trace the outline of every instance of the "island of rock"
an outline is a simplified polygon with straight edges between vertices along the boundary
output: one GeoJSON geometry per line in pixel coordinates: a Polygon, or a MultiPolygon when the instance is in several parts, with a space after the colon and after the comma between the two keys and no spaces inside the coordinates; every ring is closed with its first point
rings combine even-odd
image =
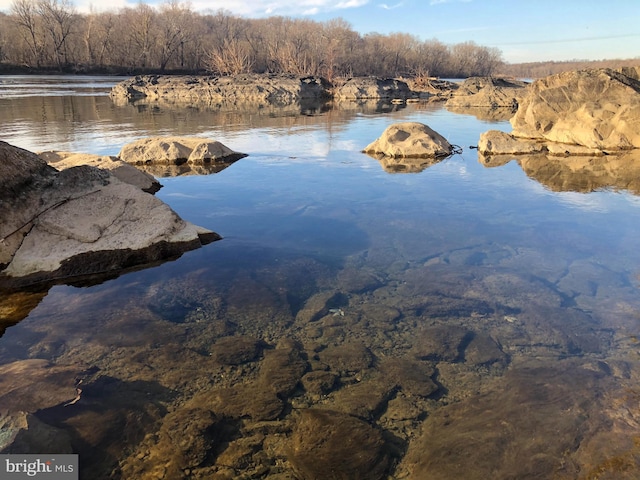
{"type": "Polygon", "coordinates": [[[442,158],[453,154],[454,147],[441,135],[426,125],[418,122],[404,122],[390,125],[385,130],[380,137],[364,148],[363,152],[377,157],[406,158],[442,158]]]}
{"type": "Polygon", "coordinates": [[[640,123],[640,67],[615,70],[609,69],[595,69],[567,72],[538,79],[525,89],[525,95],[518,101],[518,109],[510,121],[513,129],[511,134],[495,131],[484,132],[479,141],[478,148],[483,155],[545,153],[551,155],[565,156],[570,155],[605,155],[640,148],[640,131],[637,127],[640,123]]]}
{"type": "MultiPolygon", "coordinates": [[[[159,189],[159,183],[149,175],[115,157],[75,154],[67,152],[43,152],[42,156],[0,141],[0,205],[2,209],[0,228],[0,288],[6,291],[34,284],[44,284],[117,274],[126,269],[135,268],[176,257],[185,252],[221,238],[218,234],[183,220],[172,209],[150,193],[159,189]]],[[[142,140],[155,155],[162,150],[158,145],[181,145],[182,149],[168,148],[161,160],[167,162],[198,161],[209,162],[245,156],[229,149],[220,143],[197,139],[173,139],[142,140]]],[[[142,156],[128,159],[134,163],[145,156],[147,150],[136,144],[122,149],[142,156]]]]}

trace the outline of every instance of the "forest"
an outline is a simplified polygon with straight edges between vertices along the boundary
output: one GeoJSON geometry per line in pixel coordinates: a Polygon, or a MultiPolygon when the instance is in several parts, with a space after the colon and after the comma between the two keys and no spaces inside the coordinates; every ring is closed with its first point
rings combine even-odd
{"type": "Polygon", "coordinates": [[[258,19],[251,19],[235,16],[225,11],[202,13],[194,11],[188,3],[169,0],[157,8],[142,3],[112,11],[78,13],[70,0],[14,0],[8,13],[0,13],[0,71],[16,71],[82,73],[208,73],[219,75],[246,73],[282,73],[323,76],[330,80],[336,77],[372,75],[393,77],[410,76],[466,77],[492,75],[503,62],[500,49],[486,47],[470,42],[448,45],[434,39],[424,41],[405,33],[381,34],[375,33],[361,34],[353,30],[349,23],[339,18],[323,22],[281,16],[258,19]]]}

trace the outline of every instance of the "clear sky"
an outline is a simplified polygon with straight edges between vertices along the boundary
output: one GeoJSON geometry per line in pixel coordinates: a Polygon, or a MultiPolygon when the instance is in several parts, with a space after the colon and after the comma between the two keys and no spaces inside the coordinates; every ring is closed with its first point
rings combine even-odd
{"type": "MultiPolygon", "coordinates": [[[[437,39],[446,44],[473,41],[480,45],[500,48],[505,61],[513,63],[533,61],[585,59],[592,60],[622,58],[640,58],[640,0],[353,0],[193,0],[188,2],[194,10],[201,12],[223,9],[230,13],[253,18],[275,15],[306,18],[321,21],[339,17],[347,21],[353,29],[363,34],[375,32],[386,34],[396,32],[410,33],[422,40],[437,39]]],[[[79,12],[88,12],[90,4],[97,10],[103,10],[105,3],[112,10],[126,5],[135,6],[138,2],[134,0],[70,0],[79,12]]],[[[0,10],[8,11],[13,0],[0,0],[0,10]]],[[[159,4],[163,0],[147,0],[142,3],[159,4]]]]}

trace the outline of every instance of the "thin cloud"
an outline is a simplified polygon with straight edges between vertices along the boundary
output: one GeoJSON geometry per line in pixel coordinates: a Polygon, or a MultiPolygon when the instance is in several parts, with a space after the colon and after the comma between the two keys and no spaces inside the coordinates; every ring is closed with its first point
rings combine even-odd
{"type": "Polygon", "coordinates": [[[387,10],[392,10],[403,6],[403,2],[401,2],[394,5],[390,6],[385,3],[380,4],[379,7],[384,9],[387,10]]]}

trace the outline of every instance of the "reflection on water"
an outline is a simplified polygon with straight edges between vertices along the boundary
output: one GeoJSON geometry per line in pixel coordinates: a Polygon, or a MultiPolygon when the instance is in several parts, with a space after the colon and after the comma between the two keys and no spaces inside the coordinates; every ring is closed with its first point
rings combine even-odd
{"type": "MultiPolygon", "coordinates": [[[[30,304],[31,313],[0,338],[0,404],[12,414],[1,421],[14,426],[26,414],[34,425],[17,444],[79,452],[84,478],[377,478],[636,478],[640,469],[638,397],[639,239],[640,206],[631,183],[607,184],[622,191],[556,193],[528,176],[525,159],[486,169],[469,150],[410,175],[390,175],[361,150],[394,121],[422,121],[458,145],[475,145],[480,132],[504,125],[450,113],[437,106],[412,105],[380,115],[361,110],[332,110],[312,116],[278,116],[162,108],[151,111],[113,105],[100,95],[58,101],[62,97],[28,97],[1,101],[13,105],[0,134],[19,146],[115,154],[131,138],[163,133],[204,135],[250,155],[213,176],[166,177],[158,195],[187,220],[222,233],[224,239],[171,262],[87,288],[57,286],[30,304]],[[23,134],[12,133],[12,125],[22,122],[23,134]],[[75,113],[63,116],[71,103],[75,113]]],[[[625,169],[596,159],[593,171],[614,176],[625,169]]],[[[585,172],[587,167],[556,159],[561,172],[543,178],[565,177],[566,169],[585,172]]]]}
{"type": "Polygon", "coordinates": [[[487,167],[493,167],[503,165],[515,159],[526,174],[555,192],[571,191],[586,193],[608,188],[620,191],[627,191],[636,195],[640,195],[640,151],[634,150],[626,152],[596,157],[573,156],[569,157],[557,157],[541,154],[511,156],[507,155],[495,156],[485,156],[479,153],[479,161],[487,167]]]}

